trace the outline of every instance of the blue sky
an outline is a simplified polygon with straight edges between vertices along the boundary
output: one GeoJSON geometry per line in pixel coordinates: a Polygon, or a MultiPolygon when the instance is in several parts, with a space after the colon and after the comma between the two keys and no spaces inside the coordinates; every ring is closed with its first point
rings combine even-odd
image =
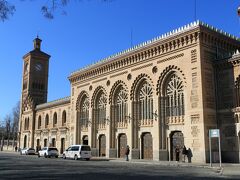
{"type": "MultiPolygon", "coordinates": [[[[27,0],[23,1],[15,0],[8,0],[16,6],[16,12],[10,19],[4,22],[0,22],[0,121],[10,112],[20,98],[21,92],[21,80],[23,60],[22,56],[33,49],[33,40],[38,33],[42,41],[42,50],[51,55],[49,74],[48,102],[70,95],[70,84],[67,77],[74,71],[84,66],[123,50],[128,49],[131,45],[131,29],[132,31],[132,43],[135,45],[187,24],[194,21],[194,0],[111,0],[111,2],[104,3],[100,0],[82,0],[79,2],[74,0],[64,9],[68,12],[66,16],[62,16],[60,12],[56,12],[54,20],[49,20],[43,17],[40,11],[41,6],[46,2],[41,0],[35,1],[27,0]]],[[[240,4],[240,0],[196,0],[197,8],[196,14],[198,19],[239,37],[240,33],[240,21],[237,15],[237,9],[240,4]]]]}

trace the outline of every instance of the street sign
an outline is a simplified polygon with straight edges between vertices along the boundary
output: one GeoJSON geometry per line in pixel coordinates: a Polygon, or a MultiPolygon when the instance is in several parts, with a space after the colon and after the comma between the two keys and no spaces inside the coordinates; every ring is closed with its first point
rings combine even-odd
{"type": "Polygon", "coordinates": [[[219,152],[219,156],[220,168],[221,166],[221,162],[222,164],[221,159],[221,147],[220,138],[220,134],[219,129],[209,129],[209,149],[210,153],[209,151],[210,161],[210,166],[212,166],[212,154],[211,150],[212,152],[211,145],[211,138],[218,138],[219,150],[218,148],[219,152]]]}
{"type": "Polygon", "coordinates": [[[209,132],[209,137],[213,138],[214,137],[219,137],[219,129],[210,129],[209,132]]]}

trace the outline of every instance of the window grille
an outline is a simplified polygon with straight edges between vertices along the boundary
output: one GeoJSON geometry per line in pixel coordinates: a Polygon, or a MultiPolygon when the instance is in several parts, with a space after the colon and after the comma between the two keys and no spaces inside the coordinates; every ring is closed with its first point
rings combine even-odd
{"type": "Polygon", "coordinates": [[[86,96],[85,96],[82,101],[81,105],[80,106],[80,121],[82,128],[86,128],[88,127],[89,111],[89,98],[86,96]]]}
{"type": "Polygon", "coordinates": [[[166,94],[166,116],[169,117],[178,116],[182,116],[185,114],[184,105],[184,98],[183,83],[179,77],[175,74],[173,74],[169,79],[167,83],[166,84],[166,90],[165,88],[166,94]]]}
{"type": "Polygon", "coordinates": [[[115,94],[114,106],[114,110],[115,116],[113,117],[117,118],[114,120],[117,122],[117,126],[120,127],[125,127],[127,124],[126,119],[127,113],[128,115],[127,106],[127,93],[125,89],[124,89],[122,85],[117,91],[116,96],[115,94]]]}
{"type": "Polygon", "coordinates": [[[147,82],[144,82],[140,88],[138,93],[139,95],[138,99],[139,109],[139,118],[142,126],[143,125],[148,125],[152,124],[153,116],[153,93],[151,85],[147,82]]]}

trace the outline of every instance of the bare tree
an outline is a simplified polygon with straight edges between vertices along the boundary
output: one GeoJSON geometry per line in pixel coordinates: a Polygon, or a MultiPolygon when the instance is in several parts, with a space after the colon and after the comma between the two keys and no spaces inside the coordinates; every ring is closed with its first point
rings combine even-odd
{"type": "Polygon", "coordinates": [[[15,10],[16,10],[14,5],[10,4],[7,0],[0,0],[0,20],[3,21],[7,20],[9,17],[9,16],[14,14],[15,10]]]}
{"type": "Polygon", "coordinates": [[[6,115],[5,119],[4,117],[5,125],[5,138],[3,139],[7,139],[7,148],[9,144],[9,140],[11,135],[11,116],[10,115],[6,115]]]}
{"type": "Polygon", "coordinates": [[[20,102],[19,100],[14,108],[13,107],[12,114],[13,119],[12,117],[13,121],[12,122],[12,131],[13,145],[15,145],[15,140],[17,139],[18,127],[19,122],[20,108],[20,102]]]}
{"type": "Polygon", "coordinates": [[[20,106],[20,102],[18,102],[14,108],[12,110],[11,114],[6,115],[4,119],[4,121],[0,121],[0,130],[1,140],[0,138],[1,144],[1,151],[3,148],[4,144],[4,140],[7,140],[7,148],[9,147],[9,143],[11,140],[12,146],[15,146],[16,143],[15,142],[17,138],[18,126],[19,120],[20,106]]]}
{"type": "MultiPolygon", "coordinates": [[[[53,19],[56,12],[60,10],[62,15],[66,15],[67,14],[64,8],[69,4],[71,0],[48,0],[46,3],[41,6],[41,11],[44,17],[45,17],[48,19],[53,19]]],[[[10,4],[7,0],[0,0],[0,20],[3,21],[4,21],[8,19],[10,15],[13,15],[16,10],[14,5],[10,4]]],[[[109,2],[114,0],[97,0],[103,2],[109,2]]],[[[84,0],[74,0],[79,2],[84,1],[84,0]]],[[[85,0],[87,1],[92,1],[90,0],[85,0]]],[[[21,0],[24,1],[26,0],[21,0]]]]}
{"type": "Polygon", "coordinates": [[[1,136],[0,143],[1,141],[0,145],[1,144],[0,148],[1,152],[3,149],[4,135],[4,123],[1,119],[0,122],[0,132],[1,136]]]}

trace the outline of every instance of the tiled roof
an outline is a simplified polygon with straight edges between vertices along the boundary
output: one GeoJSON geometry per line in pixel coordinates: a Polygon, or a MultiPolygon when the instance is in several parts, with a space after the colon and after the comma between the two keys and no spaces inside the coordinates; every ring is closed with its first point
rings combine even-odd
{"type": "Polygon", "coordinates": [[[67,97],[66,97],[52,101],[42,104],[40,104],[36,106],[36,110],[38,110],[50,107],[59,105],[63,104],[70,103],[70,96],[69,96],[67,97]]]}

